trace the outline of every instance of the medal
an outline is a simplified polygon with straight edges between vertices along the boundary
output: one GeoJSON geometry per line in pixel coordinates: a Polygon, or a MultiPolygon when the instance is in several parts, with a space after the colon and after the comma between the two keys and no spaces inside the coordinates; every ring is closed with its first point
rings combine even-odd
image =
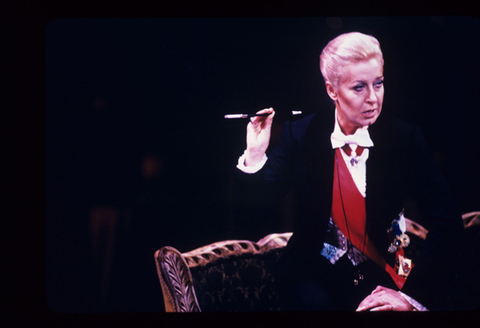
{"type": "Polygon", "coordinates": [[[391,243],[388,248],[388,252],[393,254],[394,252],[396,255],[396,270],[397,274],[403,277],[407,278],[411,271],[414,265],[411,259],[404,257],[404,248],[408,247],[410,243],[410,237],[404,232],[406,231],[405,220],[403,216],[403,210],[399,215],[399,219],[393,220],[391,226],[386,232],[390,235],[391,243]]]}
{"type": "Polygon", "coordinates": [[[399,219],[392,220],[391,227],[387,231],[392,241],[388,248],[388,252],[393,253],[397,252],[401,248],[405,248],[410,244],[410,240],[409,236],[405,232],[405,224],[403,214],[403,210],[399,215],[399,219]]]}
{"type": "Polygon", "coordinates": [[[358,163],[358,160],[356,159],[357,158],[352,156],[350,160],[350,164],[353,166],[358,163]]]}
{"type": "Polygon", "coordinates": [[[408,246],[409,242],[409,240],[405,243],[402,241],[407,240],[408,236],[401,231],[399,224],[397,220],[393,220],[391,226],[387,231],[389,234],[392,241],[388,249],[389,253],[395,253],[400,247],[404,247],[408,246]]]}
{"type": "Polygon", "coordinates": [[[413,266],[411,259],[404,258],[404,257],[400,255],[398,258],[398,275],[402,276],[406,278],[407,278],[410,273],[413,266]]]}
{"type": "Polygon", "coordinates": [[[401,242],[401,247],[403,248],[408,247],[408,246],[410,243],[410,239],[408,235],[404,233],[401,234],[399,238],[401,242]]]}
{"type": "Polygon", "coordinates": [[[393,254],[394,253],[396,252],[397,248],[392,244],[391,244],[388,249],[388,252],[393,254]]]}

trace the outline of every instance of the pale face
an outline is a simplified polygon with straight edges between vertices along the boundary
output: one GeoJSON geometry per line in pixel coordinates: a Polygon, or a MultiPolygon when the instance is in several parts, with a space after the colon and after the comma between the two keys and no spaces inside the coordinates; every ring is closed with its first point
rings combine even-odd
{"type": "Polygon", "coordinates": [[[381,113],[384,95],[383,76],[383,66],[377,57],[372,59],[348,64],[344,67],[344,75],[337,88],[334,88],[328,81],[326,84],[327,92],[332,100],[334,100],[337,109],[339,124],[342,130],[346,135],[354,133],[360,127],[373,124],[381,113]]]}

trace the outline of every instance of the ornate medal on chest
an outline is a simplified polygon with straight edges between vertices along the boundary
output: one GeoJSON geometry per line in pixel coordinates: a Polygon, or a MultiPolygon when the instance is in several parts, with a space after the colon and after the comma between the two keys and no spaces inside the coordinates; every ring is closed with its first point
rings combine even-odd
{"type": "Polygon", "coordinates": [[[406,278],[410,273],[413,266],[412,260],[404,257],[404,248],[408,247],[410,243],[410,238],[406,233],[405,220],[403,215],[404,211],[399,214],[399,219],[393,220],[391,226],[387,231],[390,237],[391,243],[388,248],[388,252],[396,254],[396,268],[397,274],[406,278]]]}

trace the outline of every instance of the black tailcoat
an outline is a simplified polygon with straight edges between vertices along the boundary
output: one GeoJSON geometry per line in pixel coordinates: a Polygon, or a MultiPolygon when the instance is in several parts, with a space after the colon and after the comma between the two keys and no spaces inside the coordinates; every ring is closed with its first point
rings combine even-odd
{"type": "MultiPolygon", "coordinates": [[[[413,200],[420,211],[422,219],[419,223],[429,230],[421,257],[413,259],[415,266],[402,291],[408,294],[429,308],[443,308],[448,300],[454,273],[452,264],[457,254],[458,237],[462,230],[462,222],[451,193],[434,156],[426,145],[421,130],[383,112],[374,124],[369,127],[369,133],[374,145],[370,150],[367,162],[366,189],[367,232],[381,254],[393,267],[394,255],[387,252],[390,241],[387,230],[398,216],[407,201],[413,200]]],[[[262,170],[254,174],[237,173],[236,184],[237,201],[244,204],[263,206],[277,202],[292,188],[295,202],[295,224],[293,234],[287,246],[287,252],[320,253],[323,246],[331,213],[334,163],[334,152],[329,139],[334,127],[334,110],[328,112],[313,114],[299,120],[285,124],[277,145],[268,155],[269,159],[262,170]]]]}

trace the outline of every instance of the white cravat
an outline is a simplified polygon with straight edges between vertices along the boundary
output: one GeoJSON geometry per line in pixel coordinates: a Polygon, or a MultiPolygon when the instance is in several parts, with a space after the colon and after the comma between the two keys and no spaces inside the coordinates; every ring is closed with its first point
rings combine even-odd
{"type": "Polygon", "coordinates": [[[353,135],[345,135],[341,130],[338,123],[338,118],[335,121],[335,127],[333,133],[331,134],[331,138],[332,148],[338,148],[342,147],[346,144],[353,144],[364,147],[371,147],[374,145],[369,135],[368,130],[368,125],[357,129],[353,135]]]}
{"type": "Polygon", "coordinates": [[[332,149],[340,148],[342,156],[353,179],[357,188],[364,198],[366,195],[366,162],[369,156],[369,151],[368,147],[372,147],[374,145],[368,133],[368,126],[361,127],[352,135],[346,135],[342,132],[338,122],[338,118],[336,114],[334,130],[331,136],[332,149]],[[351,166],[351,156],[347,155],[342,148],[345,144],[349,144],[352,150],[352,156],[355,157],[356,164],[351,166]],[[357,146],[366,147],[360,156],[356,156],[355,152],[357,146]]]}

